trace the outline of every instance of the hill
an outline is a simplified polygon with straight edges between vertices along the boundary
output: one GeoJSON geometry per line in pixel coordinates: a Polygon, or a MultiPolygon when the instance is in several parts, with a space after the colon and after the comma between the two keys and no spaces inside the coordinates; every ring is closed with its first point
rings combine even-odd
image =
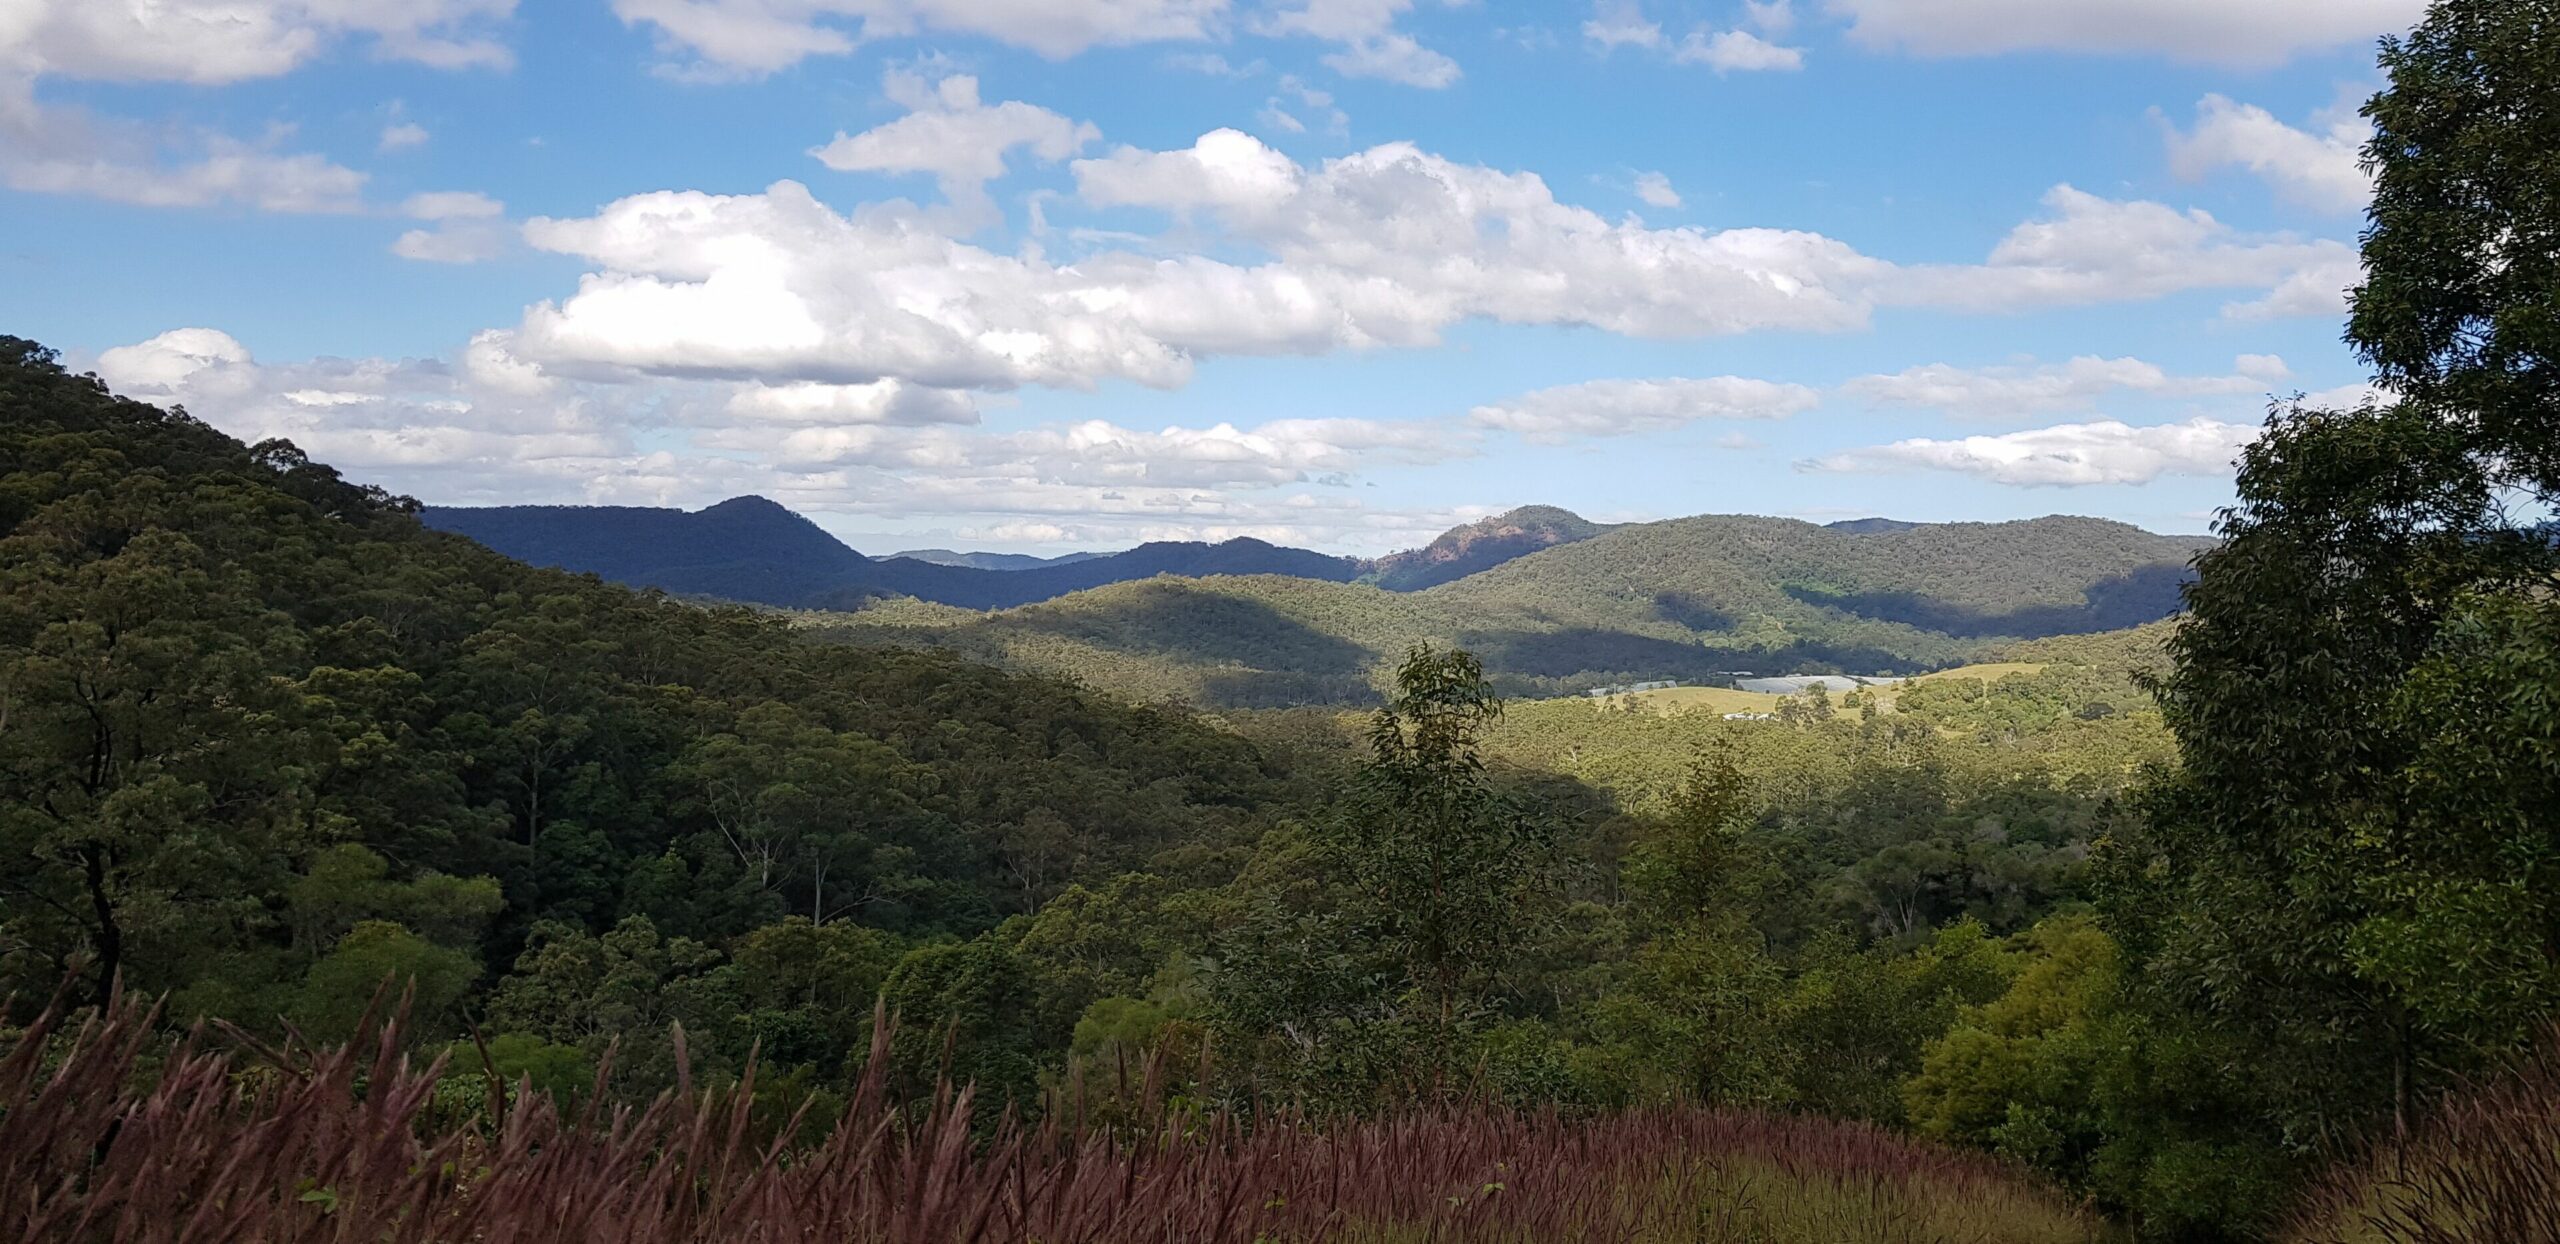
{"type": "Polygon", "coordinates": [[[1569,511],[1551,506],[1528,506],[1450,530],[1421,549],[1391,554],[1374,562],[1367,580],[1395,592],[1418,590],[1465,577],[1545,548],[1586,539],[1608,530],[1569,511]]]}
{"type": "Polygon", "coordinates": [[[1615,528],[1516,558],[1491,570],[1418,592],[1266,576],[1133,581],[987,615],[888,601],[852,614],[812,614],[803,622],[835,638],[941,647],[1009,667],[1073,677],[1137,697],[1240,707],[1369,702],[1378,667],[1415,641],[1467,647],[1479,653],[1506,694],[1555,695],[1629,681],[1727,682],[1739,673],[1918,674],[1999,652],[2021,640],[2110,631],[2163,618],[2176,609],[2188,558],[2202,543],[2090,518],[2047,518],[2000,524],[1925,525],[1863,534],[1784,519],[1713,516],[1615,528]]]}
{"type": "Polygon", "coordinates": [[[771,606],[851,608],[883,596],[903,596],[975,609],[1015,607],[1098,586],[1161,575],[1276,574],[1345,582],[1364,571],[1360,561],[1241,538],[1220,542],[1151,542],[1117,554],[1068,556],[1025,564],[986,564],[972,560],[1003,555],[949,554],[958,562],[866,557],[786,507],[749,495],[691,512],[670,508],[593,506],[423,507],[418,518],[430,527],[470,537],[502,554],[541,566],[592,574],[628,585],[771,606]]]}
{"type": "MultiPolygon", "coordinates": [[[[248,447],[183,414],[116,398],[27,342],[0,336],[0,797],[0,858],[12,861],[0,916],[0,995],[48,997],[68,964],[147,993],[184,989],[172,1005],[257,1022],[318,1007],[304,973],[349,931],[402,921],[396,940],[462,985],[513,959],[547,922],[599,931],[641,916],[666,933],[719,944],[792,914],[920,935],[970,934],[1039,904],[1064,885],[1116,876],[1168,848],[1252,841],[1279,784],[1249,745],[1181,718],[933,654],[810,644],[779,619],[740,608],[701,609],[514,561],[420,524],[406,500],[349,484],[281,441],[248,447]]],[[[723,567],[730,534],[801,536],[779,507],[732,502],[663,533],[700,566],[723,567]]]]}
{"type": "Polygon", "coordinates": [[[657,507],[589,506],[421,507],[418,518],[429,527],[466,536],[503,554],[531,564],[593,574],[615,582],[685,594],[761,603],[787,603],[804,598],[814,584],[838,585],[867,581],[869,560],[799,514],[763,497],[742,496],[693,512],[657,507]]]}

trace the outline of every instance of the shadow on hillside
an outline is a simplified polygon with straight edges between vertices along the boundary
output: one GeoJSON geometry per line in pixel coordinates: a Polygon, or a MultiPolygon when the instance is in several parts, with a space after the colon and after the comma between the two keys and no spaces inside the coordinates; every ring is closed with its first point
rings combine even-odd
{"type": "Polygon", "coordinates": [[[2086,589],[2084,604],[2032,606],[2006,611],[1979,610],[1911,592],[1835,593],[1791,585],[1783,590],[1799,602],[1835,609],[1863,618],[1902,623],[1963,638],[2004,637],[2038,638],[2124,629],[2168,617],[2182,607],[2180,588],[2193,577],[2189,566],[2164,561],[2096,582],[2086,589]]]}
{"type": "Polygon", "coordinates": [[[1289,708],[1317,705],[1371,708],[1383,698],[1364,676],[1342,674],[1328,675],[1260,670],[1249,672],[1223,672],[1206,676],[1201,681],[1201,703],[1212,707],[1246,709],[1289,708]]]}
{"type": "Polygon", "coordinates": [[[1768,675],[1848,670],[1864,674],[1919,672],[1927,667],[1880,649],[1804,641],[1778,649],[1716,647],[1617,632],[1585,629],[1550,632],[1488,632],[1463,636],[1462,642],[1481,657],[1495,676],[1519,679],[1548,693],[1573,689],[1576,682],[1675,679],[1686,682],[1712,682],[1737,671],[1768,675]]]}
{"type": "Polygon", "coordinates": [[[1014,616],[1009,622],[1027,631],[1089,642],[1117,650],[1145,652],[1205,663],[1246,665],[1257,670],[1316,676],[1348,676],[1361,681],[1380,658],[1362,646],[1317,630],[1262,602],[1177,582],[1147,582],[1102,601],[1082,600],[1014,616]]]}
{"type": "Polygon", "coordinates": [[[1728,631],[1738,623],[1732,615],[1707,604],[1689,593],[1666,591],[1655,595],[1654,602],[1657,616],[1692,630],[1703,632],[1728,631]]]}

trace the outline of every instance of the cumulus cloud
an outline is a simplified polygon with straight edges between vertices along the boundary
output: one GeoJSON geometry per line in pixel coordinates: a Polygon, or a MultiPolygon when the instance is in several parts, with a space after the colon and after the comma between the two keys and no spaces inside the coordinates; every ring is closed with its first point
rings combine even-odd
{"type": "Polygon", "coordinates": [[[1905,268],[1886,300],[1899,304],[1995,310],[2156,298],[2195,289],[2253,288],[2274,290],[2274,297],[2249,305],[2257,317],[2328,314],[2340,310],[2360,264],[2353,246],[2334,240],[2243,233],[2196,209],[2180,210],[2157,202],[2109,200],[2063,184],[2045,195],[2046,217],[2021,224],[1996,245],[1985,264],[1905,268]]]}
{"type": "Polygon", "coordinates": [[[2341,244],[2322,247],[2322,252],[2284,274],[2263,297],[2229,303],[2222,309],[2226,318],[2237,321],[2260,321],[2298,317],[2331,318],[2342,316],[2348,309],[2350,292],[2362,283],[2364,275],[2361,260],[2355,251],[2341,244]]]}
{"type": "Polygon", "coordinates": [[[1681,63],[1701,64],[1719,73],[1765,71],[1793,71],[1803,68],[1803,50],[1774,44],[1749,31],[1737,30],[1716,31],[1702,28],[1693,31],[1684,39],[1673,59],[1681,63]]]}
{"type": "Polygon", "coordinates": [[[23,96],[12,99],[0,91],[0,181],[18,191],[79,196],[154,207],[236,206],[278,213],[349,213],[361,211],[366,175],[315,154],[279,150],[290,131],[278,130],[256,144],[197,128],[161,129],[94,116],[79,108],[43,106],[23,96]]]}
{"type": "Polygon", "coordinates": [[[1116,378],[1164,388],[1186,383],[1198,358],[1429,345],[1461,321],[1584,326],[1631,336],[1681,338],[1764,330],[1835,331],[1861,327],[1878,304],[2001,311],[2152,298],[2193,289],[2279,291],[2353,252],[2340,243],[2243,235],[2202,214],[2057,189],[2046,217],[2018,227],[1982,265],[1897,266],[1815,233],[1769,229],[1652,228],[1559,201],[1540,177],[1458,163],[1400,142],[1304,166],[1249,136],[1223,129],[1173,152],[1124,148],[1070,165],[1087,206],[1156,209],[1187,223],[1175,233],[1053,261],[1034,248],[1007,255],[957,241],[895,206],[840,213],[788,180],[751,196],[664,191],[617,200],[589,218],[528,221],[529,243],[594,265],[573,294],[530,307],[519,332],[526,356],[561,370],[858,384],[893,377],[941,388],[1088,387],[1116,378]]]}
{"type": "Polygon", "coordinates": [[[399,122],[385,126],[378,137],[377,150],[386,154],[421,146],[430,140],[430,133],[424,127],[412,122],[399,122]]]}
{"type": "Polygon", "coordinates": [[[1426,89],[1444,88],[1456,82],[1463,72],[1454,60],[1417,42],[1412,36],[1394,28],[1396,19],[1411,7],[1411,0],[1299,0],[1296,6],[1277,10],[1260,20],[1256,29],[1267,35],[1311,37],[1341,45],[1339,50],[1325,55],[1322,63],[1347,77],[1373,78],[1426,89]]]}
{"type": "Polygon", "coordinates": [[[685,59],[680,71],[702,74],[758,76],[785,69],[811,56],[844,54],[871,40],[932,33],[973,35],[1061,59],[1097,46],[1205,38],[1227,11],[1227,0],[613,0],[613,11],[625,24],[650,26],[670,53],[685,59]]]}
{"type": "Polygon", "coordinates": [[[723,409],[742,420],[759,423],[922,426],[940,424],[975,424],[980,419],[976,404],[966,393],[921,387],[890,379],[857,385],[837,385],[806,382],[776,386],[752,383],[738,387],[723,409]]]}
{"type": "Polygon", "coordinates": [[[2072,0],[1826,0],[1830,12],[1851,21],[1851,37],[1866,45],[1932,56],[1966,56],[2042,50],[2100,54],[2162,55],[2185,61],[2237,66],[2271,66],[2303,53],[2363,43],[2412,26],[2425,12],[2424,0],[2072,0]]]}
{"type": "Polygon", "coordinates": [[[1061,162],[1101,137],[1096,127],[1017,100],[987,106],[980,101],[977,78],[956,74],[931,81],[910,70],[891,70],[884,81],[887,95],[911,110],[901,118],[852,136],[842,133],[809,153],[832,170],[848,171],[933,174],[946,200],[970,222],[982,222],[994,215],[985,185],[1005,174],[1008,157],[1019,148],[1045,163],[1061,162]]]}
{"type": "Polygon", "coordinates": [[[1658,171],[1639,172],[1633,183],[1633,191],[1638,198],[1648,205],[1660,208],[1675,209],[1683,205],[1682,197],[1672,185],[1667,175],[1658,171]]]}
{"type": "Polygon", "coordinates": [[[2362,146],[2373,136],[2371,126],[2349,109],[2337,109],[2314,121],[2317,131],[2289,126],[2262,107],[2240,104],[2215,93],[2200,101],[2193,129],[2181,131],[2171,125],[2166,133],[2172,167],[2181,177],[2194,181],[2221,167],[2240,167],[2256,174],[2289,200],[2318,209],[2344,213],[2361,212],[2373,197],[2373,178],[2360,166],[2362,146]]]}
{"type": "Polygon", "coordinates": [[[2268,393],[2291,374],[2280,357],[2249,354],[2234,361],[2233,373],[2220,376],[2177,376],[2150,362],[2132,358],[2079,357],[2057,364],[1962,368],[1935,363],[1888,375],[1869,375],[1842,384],[1842,394],[1879,404],[1935,410],[1965,419],[2004,419],[2089,411],[2103,399],[2122,393],[2157,398],[2237,396],[2268,393]]]}
{"type": "Polygon", "coordinates": [[[1929,470],[1966,474],[2001,484],[2023,486],[2069,486],[2148,483],[2164,475],[2220,476],[2230,474],[2241,450],[2258,436],[2262,426],[2201,417],[2180,423],[2139,427],[2111,420],[2069,424],[2004,434],[1947,439],[1917,438],[1820,457],[1800,464],[1800,469],[1825,472],[1876,473],[1929,470]]]}
{"type": "Polygon", "coordinates": [[[1676,427],[1699,420],[1778,419],[1804,412],[1820,403],[1815,390],[1801,385],[1727,376],[1710,378],[1608,379],[1540,389],[1503,402],[1475,407],[1469,417],[1474,423],[1516,433],[1533,442],[1553,444],[1577,437],[1619,436],[1676,427]]]}
{"type": "Polygon", "coordinates": [[[183,403],[197,416],[246,441],[288,437],[313,456],[367,478],[409,488],[478,470],[517,478],[554,472],[573,473],[629,452],[628,436],[582,395],[520,393],[483,382],[479,369],[456,370],[432,360],[324,359],[285,365],[261,364],[241,342],[217,329],[183,328],[100,353],[94,369],[116,391],[145,400],[183,403]]]}
{"type": "Polygon", "coordinates": [[[0,24],[0,69],[34,77],[57,76],[106,81],[162,81],[217,85],[286,74],[342,39],[359,38],[378,56],[445,68],[506,67],[512,56],[495,32],[515,8],[515,0],[14,0],[0,24]]]}
{"type": "Polygon", "coordinates": [[[1595,7],[1594,15],[1581,27],[1584,37],[1605,52],[1624,46],[1654,48],[1663,45],[1664,35],[1661,26],[1645,17],[1637,0],[1601,0],[1595,7]]]}
{"type": "Polygon", "coordinates": [[[1746,0],[1746,19],[1757,31],[1699,25],[1674,45],[1659,25],[1644,16],[1639,0],[1599,0],[1593,15],[1582,27],[1584,38],[1605,54],[1624,46],[1669,51],[1674,63],[1703,65],[1719,73],[1796,70],[1803,67],[1803,50],[1774,43],[1793,27],[1794,15],[1788,0],[1746,0]]]}
{"type": "Polygon", "coordinates": [[[393,242],[393,254],[417,261],[457,264],[484,262],[505,252],[514,240],[516,230],[503,219],[504,203],[479,192],[430,192],[410,196],[399,209],[403,215],[437,223],[431,228],[407,230],[393,242]]]}

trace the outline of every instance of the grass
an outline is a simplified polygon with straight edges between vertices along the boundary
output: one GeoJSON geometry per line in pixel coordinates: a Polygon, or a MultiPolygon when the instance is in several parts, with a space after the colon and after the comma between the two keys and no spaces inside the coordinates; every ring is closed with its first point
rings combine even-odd
{"type": "Polygon", "coordinates": [[[483,1116],[440,1121],[431,1104],[448,1067],[406,1059],[394,1024],[349,1047],[259,1046],[242,1034],[165,1036],[148,1007],[124,1000],[72,1023],[48,1013],[0,1061],[0,1238],[165,1244],[220,1241],[539,1244],[606,1239],[631,1244],[816,1241],[868,1244],[1221,1244],[1587,1241],[1800,1244],[2083,1244],[2117,1237],[2066,1200],[1988,1158],[1929,1146],[1859,1124],[1671,1107],[1586,1119],[1455,1104],[1324,1127],[1291,1115],[1150,1111],[1137,1127],[1080,1126],[1075,1093],[1063,1094],[1040,1123],[977,1116],[968,1091],[944,1086],[927,1101],[898,1103],[886,1095],[886,1021],[851,1104],[822,1141],[800,1147],[765,1138],[747,1083],[671,1093],[641,1108],[588,1105],[564,1115],[546,1095],[518,1088],[483,1116]]]}
{"type": "Polygon", "coordinates": [[[1950,681],[1964,679],[1994,681],[2012,674],[2035,674],[2047,669],[2047,663],[2031,662],[1990,662],[1965,665],[1918,676],[1909,681],[1950,681]]]}
{"type": "MultiPolygon", "coordinates": [[[[1716,687],[1674,687],[1609,698],[1611,704],[1630,702],[1657,712],[1672,714],[1703,711],[1717,714],[1774,712],[1783,696],[1716,687]]],[[[1993,662],[1961,666],[1914,677],[1911,682],[1971,679],[1990,682],[2012,674],[2034,674],[2048,667],[2045,663],[2021,662],[1993,662]]],[[[1893,710],[1899,684],[1884,684],[1867,689],[1884,712],[1893,710]]],[[[1833,693],[1835,702],[1846,693],[1833,693]]]]}
{"type": "Polygon", "coordinates": [[[2290,1244],[2560,1244],[2560,1030],[2553,1031],[2534,1053],[2497,1080],[2451,1099],[2403,1143],[2378,1146],[2373,1153],[2332,1173],[2309,1199],[2295,1226],[2281,1237],[2290,1244]]]}

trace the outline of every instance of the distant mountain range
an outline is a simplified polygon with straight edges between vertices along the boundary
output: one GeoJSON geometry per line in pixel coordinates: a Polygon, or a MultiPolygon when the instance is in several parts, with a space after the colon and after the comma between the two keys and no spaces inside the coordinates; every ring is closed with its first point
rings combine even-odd
{"type": "Polygon", "coordinates": [[[844,639],[946,647],[1009,666],[1082,677],[1132,694],[1236,705],[1363,701],[1378,667],[1415,640],[1462,644],[1479,652],[1512,693],[1560,693],[1613,682],[1826,672],[1913,673],[1972,658],[2019,639],[2109,631],[2154,621],[2176,611],[2190,558],[2211,542],[2087,518],[2054,517],[1997,524],[1923,524],[1867,518],[1822,525],[1777,518],[1726,515],[1610,526],[1552,507],[1528,507],[1451,530],[1421,549],[1364,562],[1250,540],[1150,543],[1123,552],[1044,559],[926,549],[925,555],[869,559],[775,502],[746,496],[696,512],[630,507],[427,508],[424,520],[521,559],[681,593],[840,613],[821,624],[844,639]]]}
{"type": "Polygon", "coordinates": [[[420,516],[427,525],[473,538],[497,551],[534,564],[584,572],[637,586],[785,607],[850,609],[885,596],[905,596],[972,609],[1009,608],[1121,581],[1167,575],[1275,574],[1346,583],[1364,573],[1366,562],[1242,538],[1219,543],[1155,542],[1117,553],[1042,559],[928,550],[929,557],[868,558],[781,504],[749,495],[691,512],[665,508],[593,506],[425,507],[420,516]]]}

